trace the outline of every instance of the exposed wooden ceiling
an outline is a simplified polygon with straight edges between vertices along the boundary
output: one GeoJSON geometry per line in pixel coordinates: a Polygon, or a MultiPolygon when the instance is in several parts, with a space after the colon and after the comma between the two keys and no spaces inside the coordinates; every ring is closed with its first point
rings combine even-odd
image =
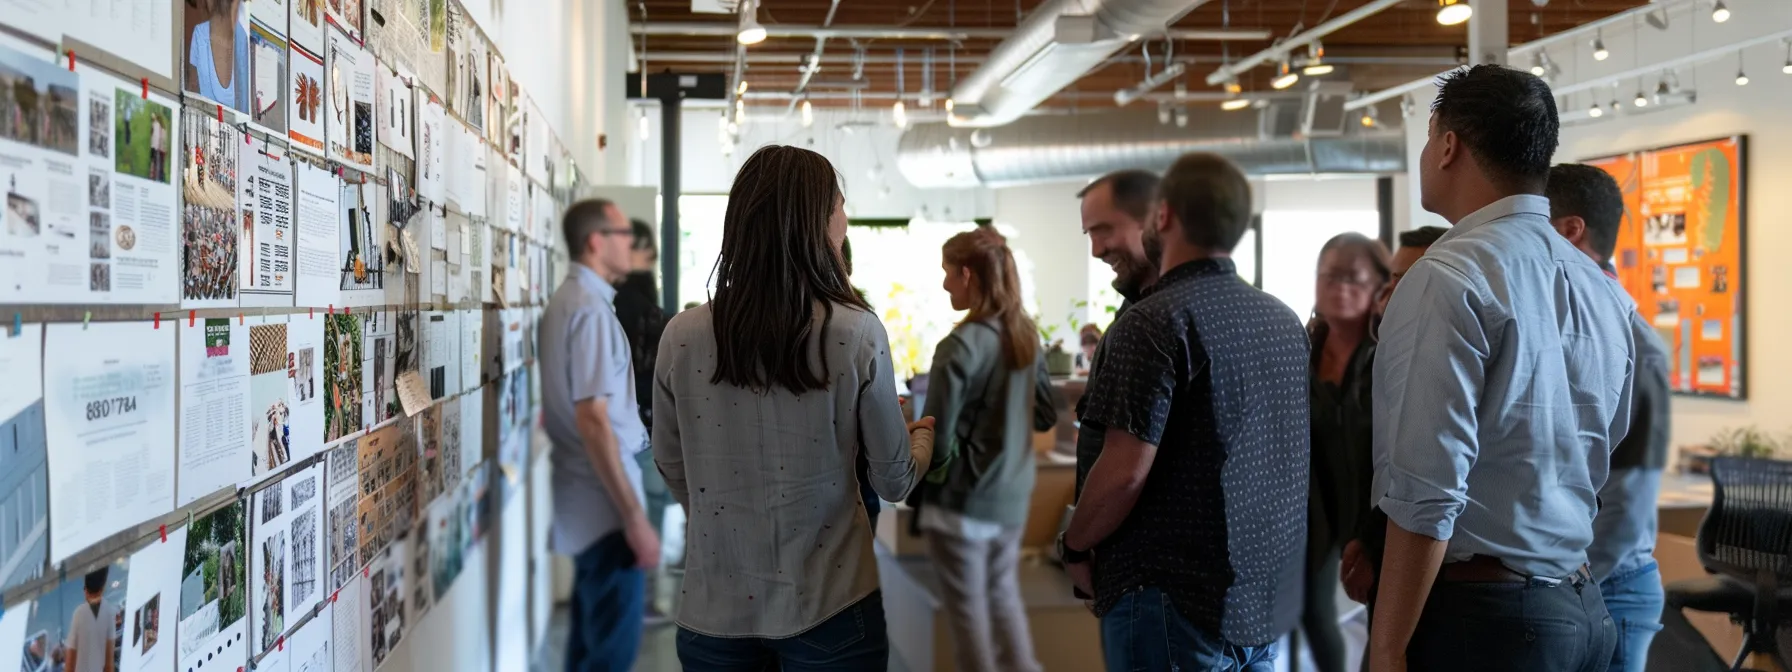
{"type": "MultiPolygon", "coordinates": [[[[1409,0],[1329,35],[1324,41],[1327,56],[1341,62],[1336,77],[1349,79],[1359,90],[1374,90],[1447,69],[1467,41],[1465,26],[1444,27],[1435,22],[1436,0],[1409,0]]],[[[863,48],[865,85],[858,89],[866,107],[888,105],[898,88],[896,50],[902,49],[902,91],[912,95],[922,90],[928,49],[932,52],[933,89],[943,100],[954,78],[972,72],[1001,38],[973,37],[957,41],[905,39],[828,39],[810,93],[816,106],[850,106],[848,90],[856,49],[863,48]]],[[[1267,39],[1229,41],[1159,40],[1145,42],[1118,56],[1050,101],[1050,107],[1110,106],[1113,91],[1136,84],[1146,73],[1141,47],[1159,64],[1167,48],[1178,58],[1192,58],[1185,81],[1188,92],[1214,92],[1203,80],[1224,58],[1248,55],[1271,45],[1267,39]]],[[[833,26],[1012,29],[1017,19],[1044,0],[904,0],[900,2],[840,0],[833,26]]],[[[1260,29],[1274,36],[1288,36],[1362,5],[1371,0],[1206,0],[1174,26],[1180,29],[1260,29]]],[[[636,35],[632,39],[637,54],[645,53],[648,70],[732,73],[736,44],[732,35],[636,35]]],[[[1532,0],[1509,0],[1510,38],[1515,45],[1565,30],[1644,4],[1649,0],[1548,0],[1540,7],[1532,0]]],[[[814,37],[772,37],[748,50],[746,78],[753,92],[792,91],[801,77],[800,64],[816,48],[814,37]]],[[[692,13],[692,0],[629,0],[631,22],[702,24],[733,24],[734,14],[692,13]]],[[[829,10],[830,0],[761,0],[759,22],[768,27],[822,25],[829,10]]],[[[1273,70],[1263,66],[1240,80],[1247,90],[1266,89],[1273,70]]],[[[749,105],[785,105],[787,101],[752,97],[749,105]]]]}

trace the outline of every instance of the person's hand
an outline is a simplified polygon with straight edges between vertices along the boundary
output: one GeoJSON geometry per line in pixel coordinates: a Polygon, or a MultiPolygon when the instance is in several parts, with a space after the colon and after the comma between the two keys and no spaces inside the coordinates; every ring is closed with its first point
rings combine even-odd
{"type": "Polygon", "coordinates": [[[934,450],[934,436],[933,431],[934,419],[930,416],[914,422],[907,423],[911,445],[911,457],[915,463],[918,471],[924,474],[930,469],[934,450]]]}
{"type": "Polygon", "coordinates": [[[624,529],[626,541],[635,558],[637,567],[643,569],[652,569],[658,566],[660,559],[660,539],[645,516],[641,515],[635,517],[626,524],[624,529]]]}
{"type": "Polygon", "coordinates": [[[1094,595],[1092,576],[1093,560],[1085,562],[1065,565],[1066,570],[1070,577],[1078,596],[1083,596],[1087,598],[1086,606],[1093,608],[1092,599],[1094,595]]]}
{"type": "Polygon", "coordinates": [[[1348,597],[1359,603],[1366,604],[1375,582],[1374,570],[1363,550],[1361,542],[1357,540],[1350,540],[1343,550],[1340,566],[1340,580],[1348,597]]]}

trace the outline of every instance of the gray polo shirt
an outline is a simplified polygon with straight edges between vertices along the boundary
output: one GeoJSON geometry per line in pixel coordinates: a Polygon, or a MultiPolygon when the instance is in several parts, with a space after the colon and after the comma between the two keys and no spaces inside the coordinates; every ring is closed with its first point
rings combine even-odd
{"type": "Polygon", "coordinates": [[[545,429],[552,443],[551,453],[553,498],[552,551],[574,556],[608,534],[622,529],[622,521],[586,455],[583,438],[579,434],[574,410],[576,403],[595,398],[607,398],[609,421],[618,441],[621,463],[637,498],[642,497],[641,472],[635,456],[647,448],[649,439],[638,412],[629,343],[612,306],[616,290],[587,266],[574,263],[568,277],[552,295],[539,325],[539,367],[545,429]]]}

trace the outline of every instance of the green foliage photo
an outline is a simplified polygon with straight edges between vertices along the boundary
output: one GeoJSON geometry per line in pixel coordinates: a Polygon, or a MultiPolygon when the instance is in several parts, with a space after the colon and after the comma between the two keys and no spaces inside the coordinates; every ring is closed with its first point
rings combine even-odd
{"type": "MultiPolygon", "coordinates": [[[[194,521],[189,528],[183,563],[183,575],[190,575],[196,570],[201,571],[204,595],[202,603],[218,602],[219,628],[236,622],[246,614],[247,598],[245,556],[247,550],[244,504],[240,501],[194,521]]],[[[182,613],[183,618],[191,614],[182,613]]]]}

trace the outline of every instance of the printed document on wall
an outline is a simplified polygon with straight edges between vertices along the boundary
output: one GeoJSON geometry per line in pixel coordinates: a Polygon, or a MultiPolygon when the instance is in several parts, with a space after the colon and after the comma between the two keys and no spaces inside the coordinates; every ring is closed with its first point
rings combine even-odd
{"type": "Polygon", "coordinates": [[[125,633],[129,635],[123,642],[120,669],[129,672],[172,672],[175,668],[175,620],[172,616],[181,598],[181,571],[188,530],[183,526],[168,530],[166,541],[153,542],[132,555],[129,562],[130,579],[126,587],[122,613],[125,633]]]}
{"type": "MultiPolygon", "coordinates": [[[[317,156],[325,155],[324,104],[324,63],[321,50],[313,51],[300,47],[295,40],[291,54],[289,69],[288,124],[287,136],[293,148],[317,156]]],[[[299,4],[315,0],[293,0],[299,4]]]]}
{"type": "MultiPolygon", "coordinates": [[[[0,571],[0,592],[8,591],[42,576],[45,567],[48,536],[47,472],[42,378],[43,324],[23,324],[17,336],[0,335],[0,381],[6,381],[0,388],[0,436],[10,440],[0,452],[0,501],[9,502],[8,525],[15,535],[5,548],[7,556],[4,571],[0,571]]],[[[0,656],[0,669],[5,669],[4,658],[0,656]]]]}
{"type": "Polygon", "coordinates": [[[177,632],[180,666],[181,670],[197,670],[203,668],[232,669],[247,662],[247,644],[244,640],[244,624],[248,602],[246,572],[249,562],[246,506],[239,498],[229,505],[197,519],[189,526],[181,572],[182,578],[177,632]]]}
{"type": "Polygon", "coordinates": [[[165,78],[178,78],[172,59],[176,29],[172,25],[174,14],[172,0],[133,0],[126,2],[93,2],[66,0],[0,0],[0,15],[7,25],[51,43],[62,43],[64,37],[73,38],[102,49],[133,65],[165,78]]]}
{"type": "Polygon", "coordinates": [[[176,103],[156,93],[145,99],[139,88],[88,67],[79,74],[57,66],[51,54],[0,33],[0,81],[13,81],[0,101],[0,117],[39,120],[39,124],[0,121],[0,190],[5,194],[5,208],[0,213],[0,303],[170,303],[176,300],[178,265],[174,218],[175,198],[171,179],[176,103]]]}
{"type": "Polygon", "coordinates": [[[58,563],[113,534],[174,510],[176,342],[174,328],[158,328],[149,322],[48,324],[45,343],[45,419],[51,494],[51,562],[58,563]]]}
{"type": "Polygon", "coordinates": [[[322,600],[325,578],[322,512],[324,496],[324,464],[315,465],[290,473],[250,495],[252,534],[250,585],[251,656],[274,649],[292,624],[311,611],[322,600]]]}
{"type": "Polygon", "coordinates": [[[190,308],[237,307],[240,282],[238,247],[241,243],[242,227],[239,221],[240,156],[244,143],[241,129],[229,122],[219,123],[217,114],[194,107],[185,107],[181,113],[182,255],[182,307],[190,308]]]}
{"type": "Polygon", "coordinates": [[[241,307],[280,307],[293,305],[295,234],[293,223],[293,168],[284,148],[264,142],[242,153],[242,192],[239,199],[245,239],[240,241],[241,307]]]}
{"type": "Polygon", "coordinates": [[[334,173],[306,162],[297,162],[297,195],[294,213],[297,242],[296,267],[297,265],[295,305],[302,307],[323,308],[342,304],[336,255],[338,250],[341,220],[338,211],[338,203],[341,196],[341,182],[334,173]]]}
{"type": "Polygon", "coordinates": [[[289,655],[290,672],[332,672],[335,664],[331,654],[334,605],[326,604],[320,611],[289,637],[286,645],[289,655]]]}
{"type": "Polygon", "coordinates": [[[448,128],[446,112],[440,99],[432,94],[419,89],[418,94],[421,104],[419,108],[417,147],[417,194],[436,206],[446,205],[444,168],[445,164],[446,139],[444,135],[448,128]]]}
{"type": "MultiPolygon", "coordinates": [[[[252,352],[258,365],[265,354],[251,344],[252,328],[230,318],[208,318],[179,324],[180,360],[180,414],[179,469],[177,505],[183,506],[219,490],[236,486],[251,475],[251,366],[252,352]]],[[[279,353],[272,357],[284,363],[284,339],[282,334],[279,353]]]]}
{"type": "Polygon", "coordinates": [[[376,63],[372,54],[338,30],[328,30],[328,51],[325,63],[327,71],[325,125],[329,158],[365,172],[372,172],[374,168],[376,63]]]}

